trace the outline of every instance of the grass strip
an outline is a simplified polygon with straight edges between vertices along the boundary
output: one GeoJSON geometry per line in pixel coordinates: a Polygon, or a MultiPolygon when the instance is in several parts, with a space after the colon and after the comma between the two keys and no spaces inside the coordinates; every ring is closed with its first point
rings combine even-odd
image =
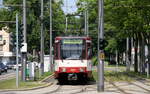
{"type": "MultiPolygon", "coordinates": [[[[15,78],[8,80],[0,81],[0,89],[17,89],[16,87],[16,79],[15,78]]],[[[43,83],[39,83],[35,81],[28,81],[24,82],[20,81],[19,84],[19,88],[18,89],[29,88],[31,88],[44,85],[43,83]]]]}
{"type": "MultiPolygon", "coordinates": [[[[146,73],[144,74],[139,73],[131,71],[130,72],[124,71],[119,72],[111,71],[105,71],[104,73],[104,77],[107,81],[111,81],[115,82],[120,81],[127,81],[128,82],[138,80],[144,79],[150,79],[150,77],[148,78],[147,78],[146,73]]],[[[92,72],[94,80],[96,80],[96,82],[98,78],[97,73],[98,72],[94,71],[92,72]]]]}
{"type": "Polygon", "coordinates": [[[37,79],[36,77],[36,81],[29,80],[25,81],[27,82],[19,81],[19,88],[16,88],[16,79],[14,78],[7,80],[0,81],[0,90],[7,89],[20,89],[31,88],[40,86],[44,86],[46,84],[42,83],[39,83],[39,81],[40,81],[46,77],[47,77],[53,73],[50,72],[45,72],[41,77],[37,79]]]}
{"type": "MultiPolygon", "coordinates": [[[[133,77],[130,77],[129,74],[128,76],[126,72],[118,72],[110,71],[106,71],[105,70],[104,75],[105,80],[110,81],[116,82],[117,81],[126,81],[131,82],[129,81],[134,81],[133,77]]],[[[97,73],[96,71],[91,72],[93,73],[93,76],[96,81],[97,81],[98,78],[97,73]]]]}

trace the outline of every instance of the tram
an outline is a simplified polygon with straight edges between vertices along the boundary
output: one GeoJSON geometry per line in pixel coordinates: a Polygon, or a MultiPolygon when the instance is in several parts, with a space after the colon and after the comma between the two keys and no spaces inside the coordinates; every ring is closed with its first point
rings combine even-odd
{"type": "Polygon", "coordinates": [[[92,44],[91,39],[90,37],[56,37],[55,39],[54,56],[54,71],[55,77],[60,83],[65,81],[72,80],[81,80],[85,81],[86,80],[92,76],[92,64],[91,59],[92,55],[91,42],[92,44]]]}

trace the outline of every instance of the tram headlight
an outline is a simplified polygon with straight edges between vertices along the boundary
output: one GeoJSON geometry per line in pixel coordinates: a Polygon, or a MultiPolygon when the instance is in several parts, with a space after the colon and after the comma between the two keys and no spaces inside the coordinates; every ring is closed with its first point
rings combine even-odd
{"type": "Polygon", "coordinates": [[[82,68],[80,68],[80,72],[84,72],[84,69],[82,68]]]}
{"type": "Polygon", "coordinates": [[[66,72],[66,68],[62,68],[62,72],[66,72]]]}

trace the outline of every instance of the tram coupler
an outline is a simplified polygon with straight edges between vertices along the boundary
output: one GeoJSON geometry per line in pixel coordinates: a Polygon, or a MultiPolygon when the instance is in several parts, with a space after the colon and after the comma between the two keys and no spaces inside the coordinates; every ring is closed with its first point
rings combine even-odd
{"type": "Polygon", "coordinates": [[[68,80],[77,80],[77,74],[73,73],[69,74],[68,75],[68,80]]]}

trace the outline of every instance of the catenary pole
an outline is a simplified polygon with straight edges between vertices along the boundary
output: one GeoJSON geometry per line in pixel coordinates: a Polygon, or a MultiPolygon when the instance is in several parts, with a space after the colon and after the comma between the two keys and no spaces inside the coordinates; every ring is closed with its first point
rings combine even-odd
{"type": "Polygon", "coordinates": [[[18,49],[19,51],[18,46],[18,14],[16,14],[16,86],[18,89],[19,83],[19,75],[18,62],[18,51],[19,53],[18,49]]]}
{"type": "Polygon", "coordinates": [[[87,36],[87,11],[85,8],[84,15],[85,23],[84,21],[85,30],[84,35],[87,36]]]}
{"type": "Polygon", "coordinates": [[[41,34],[40,32],[41,36],[41,43],[40,48],[41,46],[40,50],[41,49],[40,53],[40,57],[41,69],[41,73],[43,76],[44,70],[44,37],[43,24],[43,0],[41,0],[41,34]]]}
{"type": "Polygon", "coordinates": [[[52,54],[52,0],[49,0],[50,5],[49,3],[50,7],[49,5],[50,9],[50,70],[52,73],[52,63],[53,65],[52,57],[53,59],[52,54]]]}
{"type": "Polygon", "coordinates": [[[105,53],[104,52],[102,49],[99,49],[100,43],[99,44],[100,39],[104,39],[104,33],[103,35],[104,31],[104,27],[103,14],[104,16],[103,12],[104,8],[103,10],[103,2],[104,4],[103,0],[98,0],[98,19],[99,17],[98,22],[98,50],[99,48],[98,53],[98,70],[97,74],[98,72],[98,76],[97,91],[99,92],[103,92],[104,90],[104,62],[101,57],[100,59],[100,56],[105,53]]]}
{"type": "Polygon", "coordinates": [[[86,21],[87,27],[87,36],[89,36],[89,26],[88,15],[88,8],[86,14],[87,12],[87,23],[86,21]]]}
{"type": "Polygon", "coordinates": [[[85,31],[84,35],[87,36],[88,36],[88,31],[89,33],[88,26],[88,9],[86,7],[85,12],[85,31]]]}
{"type": "Polygon", "coordinates": [[[129,38],[127,36],[126,41],[126,71],[130,71],[130,63],[128,58],[129,56],[129,38]]]}
{"type": "Polygon", "coordinates": [[[66,14],[66,25],[65,32],[69,31],[68,30],[68,18],[66,14]]]}
{"type": "MultiPolygon", "coordinates": [[[[23,0],[23,32],[24,38],[23,36],[24,42],[24,43],[28,42],[26,40],[26,29],[27,31],[26,22],[26,0],[23,0]]],[[[22,53],[22,67],[23,65],[22,72],[22,80],[25,81],[26,79],[26,64],[27,54],[26,53],[22,53]]]]}
{"type": "Polygon", "coordinates": [[[68,10],[69,12],[68,7],[68,0],[66,0],[66,23],[65,32],[69,31],[68,30],[68,15],[67,17],[68,14],[68,10]]]}

